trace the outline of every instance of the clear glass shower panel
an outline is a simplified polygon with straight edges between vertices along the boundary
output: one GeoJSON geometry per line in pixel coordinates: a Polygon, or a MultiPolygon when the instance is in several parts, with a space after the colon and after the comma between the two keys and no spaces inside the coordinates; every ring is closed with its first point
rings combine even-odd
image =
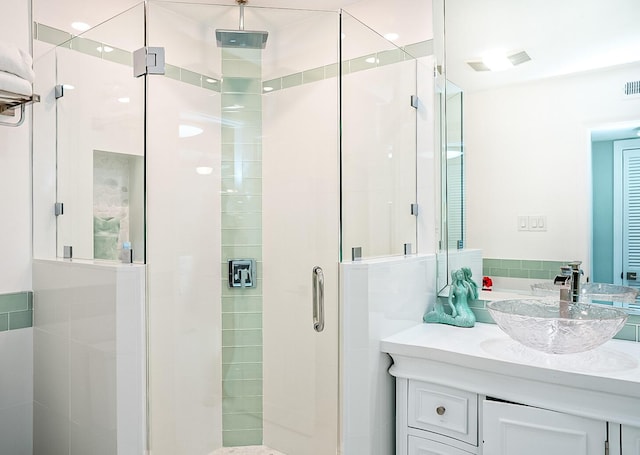
{"type": "Polygon", "coordinates": [[[57,86],[57,100],[55,104],[57,115],[57,202],[63,203],[63,214],[57,215],[57,257],[63,257],[65,246],[71,246],[73,257],[87,259],[119,260],[124,245],[129,244],[133,248],[135,261],[144,260],[144,80],[133,77],[132,52],[144,45],[144,8],[141,4],[66,42],[56,48],[57,86]]]}
{"type": "Polygon", "coordinates": [[[265,445],[278,453],[295,455],[336,453],[338,437],[338,263],[339,259],[338,54],[339,28],[338,13],[245,7],[244,29],[269,33],[264,50],[246,44],[265,33],[238,34],[240,7],[152,1],[149,5],[149,45],[166,48],[166,74],[148,77],[147,120],[147,191],[148,293],[150,313],[150,442],[154,454],[222,454],[228,447],[265,445]],[[317,265],[324,270],[324,332],[315,332],[313,322],[312,273],[317,265]]]}
{"type": "Polygon", "coordinates": [[[403,49],[397,47],[352,16],[343,12],[342,33],[342,208],[343,258],[350,261],[353,248],[361,248],[362,257],[386,256],[404,254],[404,244],[410,244],[413,252],[417,251],[416,216],[412,214],[412,204],[416,203],[416,173],[417,109],[411,105],[417,92],[416,80],[417,60],[403,49]]]}
{"type": "Polygon", "coordinates": [[[452,84],[448,84],[446,96],[446,158],[447,206],[447,243],[448,251],[453,251],[464,248],[464,224],[465,220],[464,205],[464,149],[462,123],[463,119],[463,95],[462,90],[452,84]]]}

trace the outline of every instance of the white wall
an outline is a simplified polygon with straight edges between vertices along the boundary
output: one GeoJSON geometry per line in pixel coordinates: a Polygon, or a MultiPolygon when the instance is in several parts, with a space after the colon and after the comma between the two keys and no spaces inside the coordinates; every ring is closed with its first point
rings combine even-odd
{"type": "MultiPolygon", "coordinates": [[[[30,209],[31,201],[30,178],[30,148],[31,108],[26,108],[27,119],[21,127],[10,127],[0,126],[0,141],[2,151],[0,155],[0,182],[2,182],[2,191],[3,223],[0,223],[0,249],[3,253],[0,258],[0,293],[31,290],[31,228],[30,209]]],[[[26,0],[18,0],[5,10],[5,23],[0,31],[0,41],[11,43],[29,52],[30,48],[30,2],[26,0]]]]}
{"type": "MultiPolygon", "coordinates": [[[[2,222],[0,226],[0,249],[3,253],[0,257],[0,294],[32,290],[31,269],[31,226],[30,203],[31,199],[30,170],[30,148],[31,106],[25,110],[26,120],[21,127],[0,127],[0,181],[2,185],[2,222]]],[[[0,453],[9,453],[17,455],[31,455],[32,443],[33,361],[33,332],[31,328],[0,332],[0,364],[4,365],[0,380],[0,453]]],[[[17,0],[4,10],[3,26],[0,32],[0,41],[10,43],[30,52],[30,0],[17,0]]]]}
{"type": "Polygon", "coordinates": [[[493,90],[466,94],[464,115],[467,176],[467,212],[468,248],[482,248],[485,257],[540,260],[582,260],[584,269],[589,271],[591,190],[590,173],[590,129],[609,123],[640,119],[640,99],[624,100],[622,91],[625,81],[637,80],[639,65],[630,65],[606,71],[597,71],[493,90]],[[521,215],[542,215],[547,217],[547,232],[518,232],[517,217],[521,215]]]}

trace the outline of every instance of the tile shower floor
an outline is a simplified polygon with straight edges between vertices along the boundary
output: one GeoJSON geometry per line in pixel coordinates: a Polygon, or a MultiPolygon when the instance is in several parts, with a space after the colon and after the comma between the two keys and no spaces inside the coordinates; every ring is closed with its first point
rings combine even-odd
{"type": "Polygon", "coordinates": [[[238,447],[222,448],[215,451],[210,455],[286,455],[271,448],[264,446],[247,446],[245,447],[238,447]]]}

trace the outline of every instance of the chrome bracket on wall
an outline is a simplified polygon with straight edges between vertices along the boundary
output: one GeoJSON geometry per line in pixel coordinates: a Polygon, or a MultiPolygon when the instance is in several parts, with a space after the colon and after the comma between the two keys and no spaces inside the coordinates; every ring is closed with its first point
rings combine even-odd
{"type": "Polygon", "coordinates": [[[357,261],[361,260],[362,256],[362,247],[353,247],[352,250],[352,261],[357,261]]]}
{"type": "Polygon", "coordinates": [[[65,245],[64,247],[63,245],[63,258],[66,259],[72,259],[73,255],[73,251],[72,246],[65,245]]]}
{"type": "Polygon", "coordinates": [[[148,47],[148,46],[139,49],[133,52],[133,65],[134,77],[138,77],[149,74],[150,75],[154,74],[163,75],[165,74],[165,49],[162,47],[148,47]]]}
{"type": "Polygon", "coordinates": [[[410,214],[416,216],[418,216],[418,212],[419,208],[417,203],[412,203],[410,206],[410,214]]]}
{"type": "Polygon", "coordinates": [[[418,95],[411,95],[411,106],[416,109],[418,108],[419,100],[417,96],[418,95]]]}
{"type": "Polygon", "coordinates": [[[64,96],[64,86],[61,84],[57,84],[59,85],[55,85],[54,90],[54,95],[55,99],[58,99],[64,96]]]}
{"type": "Polygon", "coordinates": [[[412,253],[412,244],[410,243],[405,243],[404,246],[404,255],[411,255],[412,253]]]}
{"type": "Polygon", "coordinates": [[[61,202],[56,202],[54,205],[54,213],[56,217],[64,214],[64,204],[61,202]]]}

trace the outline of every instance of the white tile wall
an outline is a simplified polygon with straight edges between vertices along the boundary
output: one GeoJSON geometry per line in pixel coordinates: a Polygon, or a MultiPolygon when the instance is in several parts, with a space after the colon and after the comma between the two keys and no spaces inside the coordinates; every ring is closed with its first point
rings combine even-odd
{"type": "Polygon", "coordinates": [[[0,453],[15,455],[32,455],[32,433],[33,373],[33,329],[29,328],[4,332],[0,336],[0,357],[2,364],[0,372],[0,453]]]}
{"type": "Polygon", "coordinates": [[[97,264],[76,261],[36,260],[34,266],[33,391],[33,455],[58,455],[113,454],[138,455],[143,452],[144,430],[144,301],[144,279],[145,267],[139,265],[97,264]]]}
{"type": "Polygon", "coordinates": [[[387,371],[391,363],[390,357],[380,352],[380,339],[422,322],[422,317],[428,306],[433,304],[436,298],[435,283],[436,264],[435,255],[421,255],[419,256],[399,257],[341,264],[342,286],[342,357],[341,392],[343,421],[342,428],[342,450],[344,455],[387,455],[394,452],[395,430],[395,380],[387,371]]]}

